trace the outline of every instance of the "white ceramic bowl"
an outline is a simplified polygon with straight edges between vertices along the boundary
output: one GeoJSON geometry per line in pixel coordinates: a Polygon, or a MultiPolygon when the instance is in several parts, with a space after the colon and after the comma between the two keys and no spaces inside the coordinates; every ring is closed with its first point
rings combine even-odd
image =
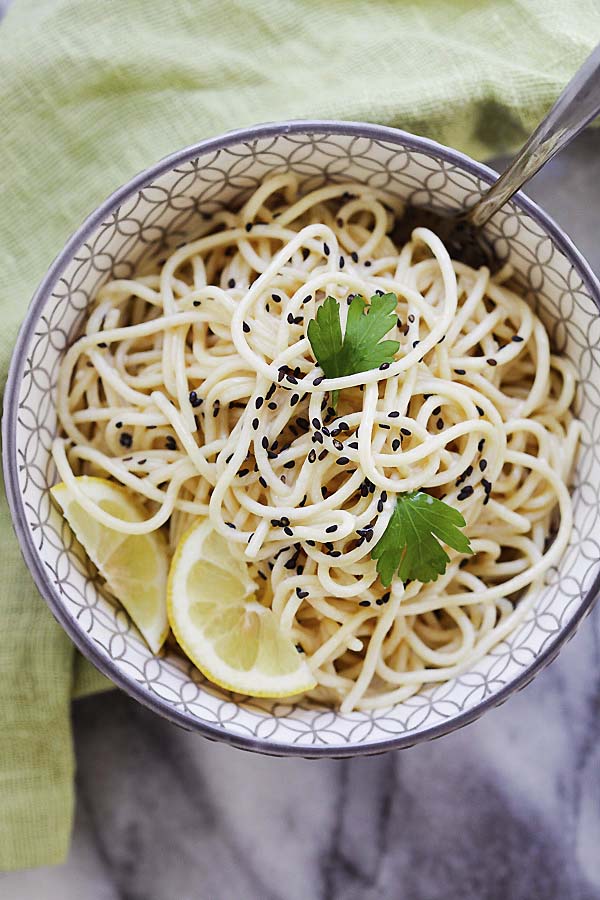
{"type": "Polygon", "coordinates": [[[154,657],[122,608],[97,591],[88,564],[75,548],[70,531],[50,502],[49,489],[56,479],[49,448],[56,429],[54,394],[57,369],[63,351],[80,329],[90,299],[106,279],[131,275],[142,258],[194,234],[202,216],[236,203],[270,173],[293,170],[312,188],[328,180],[357,180],[419,204],[455,208],[472,200],[496,177],[492,171],[457,152],[397,130],[362,123],[294,122],[261,126],[212,139],[173,154],[122,187],[86,220],[57,257],[32,301],[16,345],[6,390],[3,425],[5,477],[15,528],[26,562],[51,610],[82,652],[118,685],[152,709],[188,729],[245,748],[278,755],[289,754],[346,756],[403,747],[441,735],[469,722],[525,685],[556,653],[590,609],[600,586],[600,285],[564,232],[539,208],[520,194],[497,215],[487,229],[498,254],[509,259],[531,289],[531,301],[547,323],[555,348],[573,360],[581,376],[577,405],[585,427],[574,486],[575,529],[558,571],[552,570],[531,614],[515,632],[468,672],[387,709],[341,715],[332,710],[277,701],[237,700],[209,684],[185,658],[170,651],[154,657]]]}

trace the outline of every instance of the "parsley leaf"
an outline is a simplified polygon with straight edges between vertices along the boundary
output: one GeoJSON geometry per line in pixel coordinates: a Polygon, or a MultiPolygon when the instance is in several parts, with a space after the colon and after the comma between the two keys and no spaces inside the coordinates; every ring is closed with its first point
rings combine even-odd
{"type": "Polygon", "coordinates": [[[466,522],[458,510],[422,491],[417,491],[398,495],[394,511],[385,531],[370,553],[377,562],[377,570],[384,586],[389,587],[396,572],[402,581],[416,580],[424,583],[437,580],[438,576],[445,572],[449,558],[439,541],[462,553],[472,553],[470,541],[459,529],[465,526],[466,522]]]}
{"type": "MultiPolygon", "coordinates": [[[[398,341],[381,341],[396,323],[397,296],[393,293],[372,296],[369,306],[361,295],[354,296],[348,310],[345,334],[342,339],[339,302],[329,295],[316,313],[316,319],[309,321],[307,334],[316,359],[327,378],[341,377],[377,368],[384,363],[391,363],[400,346],[398,341]]],[[[336,408],[339,391],[333,391],[332,404],[336,408]]]]}

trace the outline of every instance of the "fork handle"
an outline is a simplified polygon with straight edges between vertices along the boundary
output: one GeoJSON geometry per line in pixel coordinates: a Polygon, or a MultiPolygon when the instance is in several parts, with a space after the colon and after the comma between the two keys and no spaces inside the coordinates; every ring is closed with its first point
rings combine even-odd
{"type": "Polygon", "coordinates": [[[600,113],[600,43],[567,85],[549,112],[529,138],[507,169],[480,199],[466,214],[466,218],[477,226],[482,226],[548,161],[565,146],[600,113]]]}

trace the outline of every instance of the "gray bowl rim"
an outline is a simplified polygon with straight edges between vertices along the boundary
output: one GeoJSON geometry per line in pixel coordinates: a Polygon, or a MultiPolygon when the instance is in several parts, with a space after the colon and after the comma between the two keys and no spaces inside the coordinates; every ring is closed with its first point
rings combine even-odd
{"type": "MultiPolygon", "coordinates": [[[[394,128],[370,123],[330,120],[290,120],[247,127],[204,140],[170,154],[135,176],[110,195],[74,232],[51,265],[32,298],[15,344],[4,393],[2,424],[2,451],[5,486],[14,529],[25,562],[39,591],[56,619],[80,651],[115,684],[139,702],[185,730],[197,732],[207,738],[250,751],[275,756],[347,758],[407,748],[448,734],[473,722],[487,711],[505,702],[509,696],[526,686],[538,672],[553,660],[590,611],[600,592],[600,572],[581,601],[573,617],[532,663],[500,690],[459,715],[422,731],[411,732],[383,741],[366,742],[356,745],[317,745],[305,746],[273,742],[230,732],[179,710],[121,672],[113,661],[103,655],[92,638],[78,627],[75,619],[66,611],[45,570],[29,529],[19,488],[16,452],[16,433],[19,391],[25,351],[39,316],[57,280],[71,261],[73,254],[104,220],[129,197],[175,167],[208,152],[221,150],[241,142],[293,134],[339,134],[383,141],[430,154],[456,165],[491,185],[499,176],[493,169],[435,141],[394,128]]],[[[510,201],[543,227],[556,245],[577,271],[600,313],[600,283],[588,263],[562,228],[545,212],[521,191],[510,201]]]]}

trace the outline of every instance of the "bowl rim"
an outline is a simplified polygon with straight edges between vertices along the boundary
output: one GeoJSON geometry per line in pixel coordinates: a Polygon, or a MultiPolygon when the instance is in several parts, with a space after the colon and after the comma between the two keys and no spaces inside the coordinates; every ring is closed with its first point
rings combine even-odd
{"type": "MultiPolygon", "coordinates": [[[[124,673],[98,649],[94,640],[78,626],[76,619],[67,611],[47,574],[30,532],[19,486],[16,441],[19,390],[25,351],[38,318],[50,295],[54,284],[71,261],[74,252],[112,212],[130,196],[175,167],[201,155],[240,143],[290,134],[336,134],[384,141],[416,151],[423,151],[449,162],[491,184],[498,178],[497,172],[462,153],[430,139],[387,126],[353,121],[299,119],[251,126],[203,140],[170,154],[136,175],[116,190],[88,216],[71,236],[50,266],[30,302],[13,350],[4,395],[2,422],[2,451],[5,486],[13,526],[22,555],[38,589],[55,618],[81,652],[116,685],[139,702],[185,730],[198,732],[205,737],[247,750],[275,756],[325,757],[338,758],[376,754],[409,747],[421,742],[437,738],[470,724],[487,711],[505,702],[510,695],[526,686],[537,673],[555,658],[561,648],[575,633],[581,622],[590,611],[600,591],[600,572],[570,620],[536,658],[517,676],[498,691],[458,715],[423,730],[405,733],[383,741],[366,741],[360,744],[306,745],[270,741],[229,731],[219,725],[201,720],[184,710],[179,710],[124,673]]],[[[510,201],[541,225],[579,274],[600,315],[600,283],[590,266],[563,229],[539,206],[519,191],[510,201]]]]}

